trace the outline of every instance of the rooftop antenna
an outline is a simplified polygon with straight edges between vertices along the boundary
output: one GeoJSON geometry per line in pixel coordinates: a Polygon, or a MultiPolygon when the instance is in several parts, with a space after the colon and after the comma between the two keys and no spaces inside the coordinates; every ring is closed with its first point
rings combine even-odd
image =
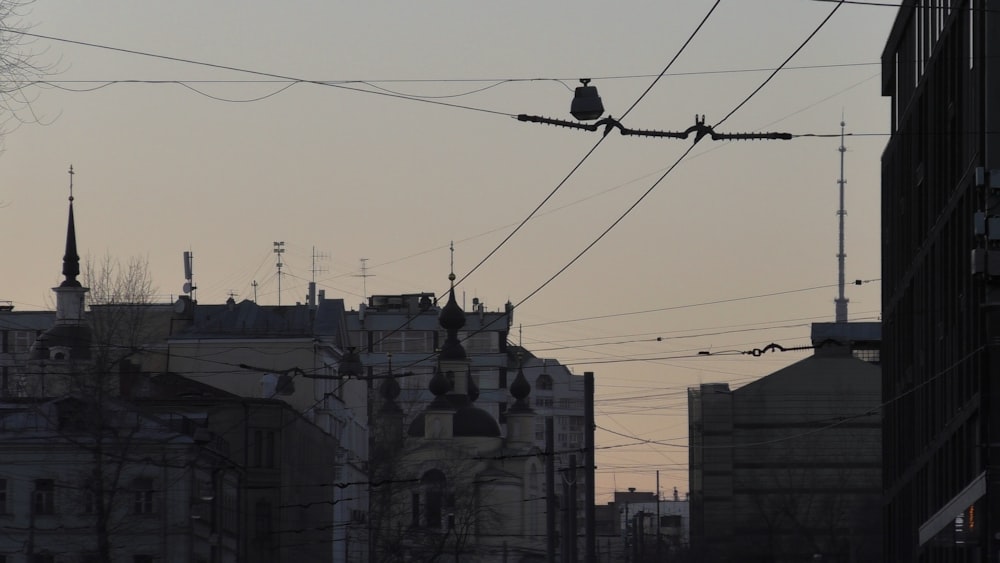
{"type": "Polygon", "coordinates": [[[281,304],[281,270],[283,266],[282,259],[282,255],[285,251],[283,241],[273,241],[273,253],[277,255],[277,261],[276,265],[277,269],[278,293],[278,301],[277,303],[280,308],[281,304]]]}
{"type": "Polygon", "coordinates": [[[318,254],[314,245],[312,248],[312,265],[310,270],[311,274],[311,280],[308,286],[307,302],[310,308],[316,307],[316,274],[319,272],[325,272],[326,270],[317,267],[317,259],[326,259],[329,257],[324,254],[318,254]]]}
{"type": "Polygon", "coordinates": [[[193,253],[190,251],[183,251],[184,272],[185,282],[183,285],[183,292],[188,295],[191,299],[194,299],[194,291],[197,289],[193,281],[193,253]]]}
{"type": "Polygon", "coordinates": [[[363,298],[366,299],[368,297],[366,285],[366,281],[368,277],[374,277],[374,274],[369,274],[368,271],[367,264],[368,258],[360,258],[361,267],[360,269],[361,273],[353,276],[356,277],[361,277],[363,282],[363,298]]]}
{"type": "Polygon", "coordinates": [[[844,134],[845,122],[842,113],[841,128],[841,144],[839,148],[840,158],[839,200],[840,206],[838,211],[839,229],[838,278],[839,297],[835,300],[835,320],[840,324],[848,321],[848,300],[845,296],[845,217],[847,213],[845,209],[845,188],[846,180],[844,176],[844,154],[846,150],[844,143],[844,134]]]}

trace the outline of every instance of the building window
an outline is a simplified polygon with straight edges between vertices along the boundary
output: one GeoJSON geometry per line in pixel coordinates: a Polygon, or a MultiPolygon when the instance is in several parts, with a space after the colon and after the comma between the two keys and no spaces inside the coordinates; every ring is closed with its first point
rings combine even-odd
{"type": "Polygon", "coordinates": [[[399,330],[395,331],[372,331],[372,351],[376,353],[429,353],[434,351],[434,331],[407,330],[399,330]]]}
{"type": "Polygon", "coordinates": [[[272,430],[257,429],[253,431],[252,437],[253,441],[251,448],[252,455],[251,462],[252,467],[265,468],[275,468],[275,454],[276,432],[272,430]]]}
{"type": "Polygon", "coordinates": [[[148,555],[142,554],[144,555],[135,555],[131,558],[133,563],[153,563],[154,560],[152,555],[148,555]]]}
{"type": "Polygon", "coordinates": [[[681,515],[662,515],[660,519],[660,527],[680,528],[682,523],[681,520],[681,515]]]}
{"type": "Polygon", "coordinates": [[[36,337],[34,331],[12,331],[13,335],[12,344],[10,347],[10,352],[17,354],[22,353],[27,353],[36,337]]]}
{"type": "Polygon", "coordinates": [[[543,373],[537,377],[535,386],[537,390],[542,391],[551,391],[553,388],[553,380],[551,376],[545,373],[543,373]]]}
{"type": "Polygon", "coordinates": [[[499,333],[495,331],[469,332],[462,331],[458,333],[458,337],[466,351],[469,353],[499,353],[499,333]]]}
{"type": "Polygon", "coordinates": [[[36,479],[33,494],[33,504],[34,514],[39,515],[50,515],[55,513],[55,489],[54,480],[50,479],[36,479]]]}
{"type": "Polygon", "coordinates": [[[138,478],[132,481],[133,505],[133,514],[152,514],[154,511],[154,492],[152,479],[144,478],[138,478]]]}
{"type": "Polygon", "coordinates": [[[442,519],[446,502],[446,492],[447,482],[444,473],[439,470],[434,469],[425,473],[421,479],[421,486],[423,490],[425,502],[423,513],[425,525],[429,528],[436,529],[440,529],[443,524],[442,519]]]}
{"type": "Polygon", "coordinates": [[[552,397],[534,397],[534,402],[536,407],[553,407],[553,401],[552,397]]]}
{"type": "Polygon", "coordinates": [[[6,478],[0,478],[0,514],[9,514],[7,501],[8,499],[8,482],[6,478]]]}
{"type": "Polygon", "coordinates": [[[55,557],[51,554],[43,553],[41,554],[34,554],[30,559],[30,563],[55,563],[55,557]]]}

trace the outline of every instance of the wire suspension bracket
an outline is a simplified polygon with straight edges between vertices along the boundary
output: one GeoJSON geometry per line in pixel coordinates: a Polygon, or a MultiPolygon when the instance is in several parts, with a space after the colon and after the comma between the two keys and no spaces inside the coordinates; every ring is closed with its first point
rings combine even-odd
{"type": "Polygon", "coordinates": [[[618,129],[621,135],[686,139],[693,134],[696,142],[707,136],[713,140],[789,140],[793,138],[792,133],[776,132],[744,133],[724,133],[716,132],[712,126],[705,124],[705,115],[695,116],[695,124],[681,132],[628,128],[611,116],[599,120],[593,123],[583,123],[560,119],[524,114],[518,114],[517,121],[538,123],[590,131],[596,131],[602,127],[604,136],[608,135],[613,129],[618,129]]]}

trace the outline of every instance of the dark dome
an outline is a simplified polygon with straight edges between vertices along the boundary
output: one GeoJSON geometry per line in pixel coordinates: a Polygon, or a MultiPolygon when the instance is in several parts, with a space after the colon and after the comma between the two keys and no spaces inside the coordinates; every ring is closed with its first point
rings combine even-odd
{"type": "Polygon", "coordinates": [[[57,325],[41,334],[32,346],[29,359],[36,360],[49,360],[51,351],[57,348],[68,349],[68,357],[51,359],[78,360],[89,360],[91,356],[91,332],[89,327],[84,325],[57,325]]]}
{"type": "Polygon", "coordinates": [[[457,304],[454,293],[454,287],[449,292],[449,301],[442,309],[439,315],[439,325],[447,331],[457,331],[464,327],[466,321],[465,314],[461,307],[457,304]]]}
{"type": "MultiPolygon", "coordinates": [[[[501,433],[499,425],[495,419],[487,412],[466,401],[463,405],[457,408],[453,416],[453,424],[452,431],[454,437],[499,437],[501,433]]],[[[412,437],[425,437],[425,413],[421,413],[414,419],[409,428],[408,435],[412,437]]],[[[458,397],[452,396],[453,402],[462,403],[458,397]]]]}
{"type": "Polygon", "coordinates": [[[474,406],[470,405],[455,412],[453,430],[455,437],[497,437],[501,435],[500,427],[494,418],[486,411],[474,406]]]}

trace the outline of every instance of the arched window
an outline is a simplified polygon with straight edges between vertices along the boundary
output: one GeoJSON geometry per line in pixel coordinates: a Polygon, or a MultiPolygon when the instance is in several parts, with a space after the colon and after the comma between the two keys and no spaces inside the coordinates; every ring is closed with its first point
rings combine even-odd
{"type": "Polygon", "coordinates": [[[425,472],[421,479],[421,488],[423,489],[424,507],[424,523],[428,528],[441,529],[443,522],[443,514],[446,503],[447,495],[446,496],[447,482],[444,473],[437,469],[433,469],[425,472]]]}
{"type": "Polygon", "coordinates": [[[551,391],[553,388],[553,380],[551,376],[546,373],[542,373],[537,377],[535,385],[536,389],[540,391],[551,391]]]}

